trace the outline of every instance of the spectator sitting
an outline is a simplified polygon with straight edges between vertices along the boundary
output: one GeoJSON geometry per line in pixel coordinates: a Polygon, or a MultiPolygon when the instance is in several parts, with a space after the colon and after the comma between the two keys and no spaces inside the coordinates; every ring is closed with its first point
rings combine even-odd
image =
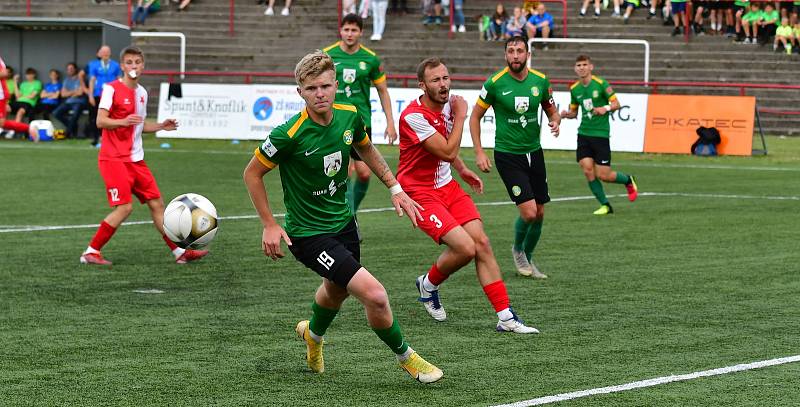
{"type": "Polygon", "coordinates": [[[523,2],[522,9],[523,15],[527,21],[535,12],[539,4],[539,0],[524,0],[523,2]]]}
{"type": "Polygon", "coordinates": [[[495,11],[491,18],[491,37],[495,40],[500,39],[505,33],[506,27],[509,17],[502,3],[498,3],[496,7],[495,11]]]}
{"type": "MultiPolygon", "coordinates": [[[[546,39],[550,38],[550,34],[553,27],[553,16],[546,12],[546,6],[540,2],[534,13],[528,20],[526,26],[529,38],[534,38],[538,36],[541,38],[546,39]]],[[[543,44],[543,49],[547,51],[548,47],[546,43],[543,44]]]]}
{"type": "MultiPolygon", "coordinates": [[[[18,83],[19,75],[14,73],[14,69],[9,66],[6,67],[7,73],[7,79],[5,79],[9,94],[8,97],[8,102],[7,109],[10,109],[10,103],[14,101],[18,92],[18,83]]],[[[4,115],[7,112],[0,112],[4,115]]]]}
{"type": "Polygon", "coordinates": [[[681,24],[684,20],[686,12],[686,0],[670,0],[670,8],[674,26],[671,36],[675,36],[682,33],[680,28],[681,24]]]}
{"type": "Polygon", "coordinates": [[[762,17],[758,24],[760,25],[758,30],[760,42],[762,45],[768,43],[771,38],[776,34],[776,29],[777,25],[780,21],[779,11],[774,8],[773,4],[769,3],[764,5],[764,10],[762,13],[762,17]]]}
{"type": "Polygon", "coordinates": [[[442,22],[442,16],[443,12],[442,5],[442,0],[425,0],[423,3],[423,8],[425,11],[426,17],[423,24],[427,25],[433,23],[439,26],[442,22]]]}
{"type": "Polygon", "coordinates": [[[777,51],[779,42],[783,47],[787,54],[791,54],[793,46],[794,39],[792,26],[789,23],[789,17],[783,17],[781,21],[781,26],[776,28],[776,33],[775,38],[773,44],[773,51],[777,51]]]}
{"type": "Polygon", "coordinates": [[[800,54],[800,22],[796,22],[794,25],[793,31],[793,35],[792,39],[793,47],[794,48],[796,52],[800,54]]]}
{"type": "Polygon", "coordinates": [[[43,118],[49,120],[53,112],[59,104],[62,85],[60,81],[60,75],[58,71],[54,69],[49,70],[49,82],[43,86],[43,89],[40,93],[40,100],[36,110],[43,115],[43,118]]]}
{"type": "Polygon", "coordinates": [[[67,98],[53,112],[53,116],[66,125],[66,137],[77,137],[77,123],[81,113],[86,105],[86,100],[82,83],[78,73],[78,69],[76,63],[69,63],[66,67],[66,76],[63,82],[61,93],[62,97],[67,98]]]}
{"type": "Polygon", "coordinates": [[[178,8],[179,11],[185,11],[188,7],[191,2],[191,0],[182,0],[178,8]]]}
{"type": "Polygon", "coordinates": [[[743,36],[742,29],[743,23],[742,19],[744,15],[748,12],[748,4],[749,0],[735,0],[733,4],[731,14],[732,12],[735,22],[735,36],[737,42],[742,41],[743,36]]]}
{"type": "Polygon", "coordinates": [[[521,36],[525,35],[524,30],[526,22],[526,18],[522,13],[522,9],[519,7],[515,7],[513,11],[513,15],[507,22],[504,36],[505,40],[514,36],[521,36]]]}
{"type": "Polygon", "coordinates": [[[478,23],[479,33],[479,41],[493,41],[497,39],[492,37],[491,18],[490,16],[482,14],[478,14],[475,18],[478,23]]]}
{"type": "Polygon", "coordinates": [[[752,3],[750,11],[742,16],[741,21],[742,27],[745,35],[744,44],[756,44],[760,22],[763,16],[758,3],[752,3]]]}
{"type": "Polygon", "coordinates": [[[629,18],[634,10],[640,6],[640,0],[624,0],[623,5],[625,9],[623,17],[623,23],[627,25],[629,18]]]}
{"type": "MultiPolygon", "coordinates": [[[[584,0],[582,6],[580,10],[579,17],[583,18],[586,14],[587,8],[591,0],[584,0]]],[[[594,0],[594,17],[595,19],[599,18],[600,14],[600,0],[594,0]]]]}
{"type": "Polygon", "coordinates": [[[161,9],[160,0],[137,0],[137,4],[133,13],[133,26],[140,25],[144,25],[148,15],[157,12],[161,9]]]}
{"type": "Polygon", "coordinates": [[[30,118],[33,113],[39,99],[39,96],[42,89],[42,84],[37,78],[37,71],[31,67],[25,70],[25,76],[26,80],[19,85],[17,99],[16,101],[12,103],[12,113],[16,113],[15,122],[22,122],[22,118],[25,117],[30,118]]]}

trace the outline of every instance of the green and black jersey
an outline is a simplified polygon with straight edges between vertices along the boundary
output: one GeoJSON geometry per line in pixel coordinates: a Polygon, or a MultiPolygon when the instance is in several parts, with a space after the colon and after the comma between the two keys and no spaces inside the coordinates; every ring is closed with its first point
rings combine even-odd
{"type": "Polygon", "coordinates": [[[351,145],[369,143],[363,119],[354,106],[347,104],[333,104],[333,120],[325,127],[310,119],[305,109],[283,124],[273,129],[262,145],[255,150],[255,155],[262,164],[269,168],[279,167],[286,209],[285,230],[289,236],[305,237],[328,233],[336,233],[346,226],[353,216],[345,196],[351,145]]]}
{"type": "Polygon", "coordinates": [[[496,127],[495,150],[508,153],[519,154],[526,154],[540,149],[540,124],[538,120],[538,106],[542,105],[544,109],[553,106],[551,83],[544,74],[528,67],[527,76],[521,81],[514,78],[509,71],[509,67],[497,72],[487,79],[482,88],[477,104],[488,110],[490,106],[494,109],[496,127]]]}
{"type": "Polygon", "coordinates": [[[386,75],[383,71],[379,57],[371,50],[361,45],[355,53],[350,54],[341,49],[341,42],[337,42],[327,47],[323,51],[329,55],[334,61],[338,87],[335,101],[342,103],[349,103],[355,106],[362,117],[367,127],[371,127],[371,115],[370,88],[372,84],[378,84],[386,80],[386,75]]]}
{"type": "Polygon", "coordinates": [[[609,138],[610,133],[609,114],[597,115],[593,114],[592,110],[596,107],[601,107],[609,105],[610,101],[617,99],[614,91],[607,81],[599,77],[593,75],[588,85],[584,85],[580,80],[570,86],[571,100],[570,105],[570,109],[580,108],[581,112],[580,117],[581,121],[578,131],[578,135],[596,137],[609,138]]]}

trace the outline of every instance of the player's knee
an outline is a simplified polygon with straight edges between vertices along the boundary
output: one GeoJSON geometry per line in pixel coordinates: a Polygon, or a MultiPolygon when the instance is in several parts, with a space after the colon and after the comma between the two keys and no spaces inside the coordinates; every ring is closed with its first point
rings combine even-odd
{"type": "Polygon", "coordinates": [[[389,309],[389,302],[388,295],[382,285],[378,285],[374,287],[367,291],[363,298],[364,304],[367,307],[375,311],[381,312],[385,311],[389,309]]]}
{"type": "Polygon", "coordinates": [[[122,204],[115,207],[114,211],[122,215],[126,216],[126,217],[132,213],[133,209],[133,205],[132,203],[128,203],[126,204],[122,204]]]}
{"type": "Polygon", "coordinates": [[[531,209],[529,210],[525,210],[520,213],[520,216],[525,223],[532,223],[538,220],[538,213],[535,209],[531,209]]]}
{"type": "Polygon", "coordinates": [[[491,249],[492,250],[490,241],[486,234],[481,235],[474,238],[475,251],[477,256],[485,255],[491,253],[491,249]]]}
{"type": "Polygon", "coordinates": [[[462,243],[454,247],[453,248],[457,255],[461,258],[465,260],[469,261],[475,258],[476,254],[476,243],[471,238],[470,240],[466,240],[462,243]]]}
{"type": "Polygon", "coordinates": [[[363,183],[368,183],[370,178],[370,172],[368,171],[364,173],[360,171],[358,171],[357,174],[357,178],[358,182],[363,183]]]}

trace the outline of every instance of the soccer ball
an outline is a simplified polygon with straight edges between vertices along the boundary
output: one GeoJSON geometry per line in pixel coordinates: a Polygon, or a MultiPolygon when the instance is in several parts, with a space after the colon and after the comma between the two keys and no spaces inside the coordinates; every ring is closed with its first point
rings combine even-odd
{"type": "Polygon", "coordinates": [[[51,121],[47,120],[32,120],[29,125],[29,135],[31,140],[36,141],[53,141],[53,138],[55,130],[53,125],[51,121]]]}
{"type": "Polygon", "coordinates": [[[214,238],[218,229],[218,221],[216,208],[208,199],[200,195],[192,193],[187,193],[174,198],[165,208],[163,227],[166,236],[178,246],[185,249],[196,249],[208,245],[214,238]]]}

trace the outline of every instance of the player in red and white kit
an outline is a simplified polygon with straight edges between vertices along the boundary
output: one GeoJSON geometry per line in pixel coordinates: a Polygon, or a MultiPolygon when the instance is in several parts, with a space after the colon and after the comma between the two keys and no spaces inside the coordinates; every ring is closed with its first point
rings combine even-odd
{"type": "Polygon", "coordinates": [[[6,80],[9,75],[2,57],[0,57],[0,129],[12,130],[12,131],[25,134],[29,133],[29,126],[24,123],[8,120],[5,119],[7,112],[7,108],[9,96],[9,91],[7,87],[6,80]]]}
{"type": "Polygon", "coordinates": [[[400,118],[399,137],[400,154],[397,179],[409,196],[423,207],[423,219],[417,225],[438,244],[448,246],[432,266],[429,272],[417,278],[416,283],[421,301],[430,315],[437,321],[445,321],[446,313],[439,299],[439,286],[452,274],[474,259],[478,278],[499,319],[495,329],[502,332],[538,333],[537,329],[524,325],[511,308],[506,288],[488,238],[485,233],[479,212],[471,198],[451,176],[451,165],[476,193],[483,192],[483,183],[473,171],[469,170],[458,156],[467,109],[467,105],[463,98],[449,95],[450,80],[447,68],[438,58],[430,58],[421,62],[417,69],[419,84],[424,93],[403,111],[400,118]]]}
{"type": "Polygon", "coordinates": [[[98,111],[97,125],[102,131],[102,141],[98,158],[99,171],[105,183],[108,202],[114,210],[104,219],[86,250],[80,257],[80,263],[87,264],[111,265],[110,261],[104,259],[100,251],[122,223],[133,212],[132,195],[136,195],[140,202],[146,204],[150,210],[154,225],[174,254],[177,263],[181,264],[202,258],[208,252],[201,250],[185,250],[178,247],[164,235],[163,228],[164,205],[156,182],[145,162],[142,144],[142,131],[153,132],[161,130],[175,130],[179,124],[173,119],[168,119],[161,123],[145,123],[148,96],[145,88],[137,83],[144,69],[144,56],[141,50],[135,47],[128,47],[121,52],[120,60],[124,77],[104,85],[98,111]]]}

